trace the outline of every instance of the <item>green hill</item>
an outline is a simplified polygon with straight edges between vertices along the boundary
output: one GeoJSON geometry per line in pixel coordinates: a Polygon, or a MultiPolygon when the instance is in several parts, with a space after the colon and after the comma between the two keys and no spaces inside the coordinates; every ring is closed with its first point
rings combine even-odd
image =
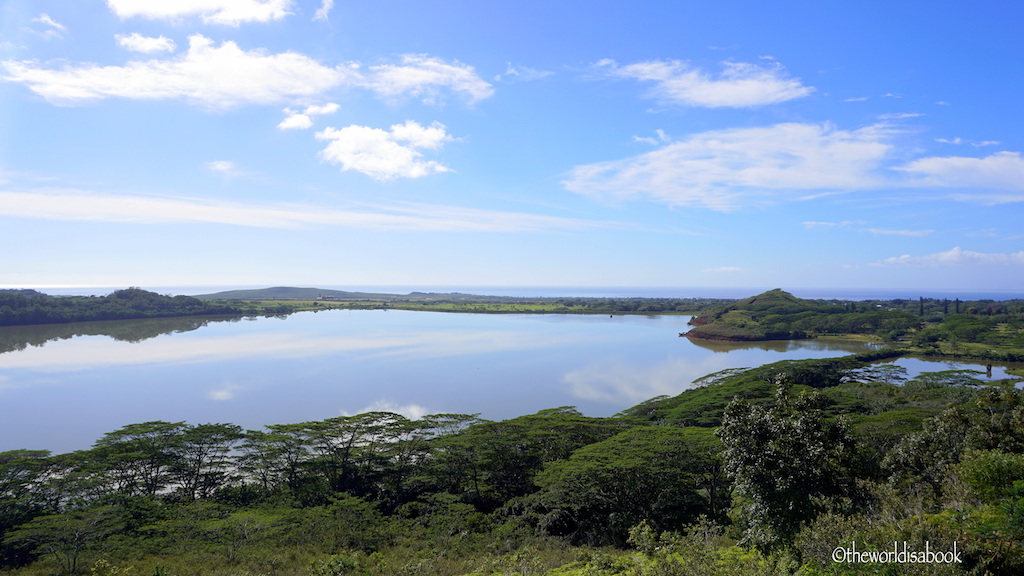
{"type": "Polygon", "coordinates": [[[337,299],[354,300],[369,299],[376,300],[385,300],[397,296],[393,294],[354,292],[314,288],[292,287],[273,287],[269,288],[241,290],[233,290],[194,296],[197,298],[205,300],[232,299],[247,299],[270,300],[280,299],[301,300],[313,300],[323,297],[328,297],[337,299]]]}
{"type": "Polygon", "coordinates": [[[852,302],[838,301],[804,300],[780,289],[775,289],[717,308],[708,314],[696,317],[691,322],[693,329],[686,333],[687,338],[742,341],[800,339],[826,334],[874,334],[889,338],[919,327],[919,317],[907,312],[852,302]]]}

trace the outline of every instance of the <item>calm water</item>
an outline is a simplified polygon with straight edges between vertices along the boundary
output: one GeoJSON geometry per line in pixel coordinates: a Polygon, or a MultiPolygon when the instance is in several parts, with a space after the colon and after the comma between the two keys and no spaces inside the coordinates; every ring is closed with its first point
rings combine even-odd
{"type": "Polygon", "coordinates": [[[320,419],[372,410],[390,410],[412,417],[441,412],[480,413],[484,418],[503,419],[569,404],[592,416],[607,416],[657,395],[676,395],[697,378],[725,368],[755,366],[784,359],[830,357],[866,350],[866,345],[854,343],[775,342],[741,346],[717,343],[697,345],[677,335],[686,329],[687,316],[478,315],[391,311],[330,311],[239,321],[152,320],[0,329],[0,451],[19,448],[48,449],[59,453],[88,447],[103,434],[130,423],[154,420],[234,423],[248,428],[320,419]]]}

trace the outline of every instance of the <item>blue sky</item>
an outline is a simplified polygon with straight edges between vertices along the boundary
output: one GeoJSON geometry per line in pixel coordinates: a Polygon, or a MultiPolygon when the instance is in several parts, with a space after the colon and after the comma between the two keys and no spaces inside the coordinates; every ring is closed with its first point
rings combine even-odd
{"type": "Polygon", "coordinates": [[[784,287],[1020,291],[1024,270],[1024,163],[1022,7],[992,2],[915,1],[807,2],[548,2],[275,0],[6,0],[0,10],[0,286],[393,285],[784,287]]]}

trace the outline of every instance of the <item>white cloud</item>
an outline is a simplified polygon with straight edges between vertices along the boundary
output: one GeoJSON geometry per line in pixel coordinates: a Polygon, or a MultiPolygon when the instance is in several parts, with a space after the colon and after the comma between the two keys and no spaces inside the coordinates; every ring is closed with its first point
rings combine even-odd
{"type": "Polygon", "coordinates": [[[329,13],[333,8],[334,4],[334,0],[323,0],[320,8],[316,12],[314,16],[313,20],[320,20],[324,21],[328,20],[329,13]]]}
{"type": "Polygon", "coordinates": [[[878,115],[878,118],[882,120],[896,120],[912,118],[921,117],[925,115],[921,113],[887,113],[885,114],[878,115]]]}
{"type": "Polygon", "coordinates": [[[894,230],[884,229],[870,228],[866,230],[873,235],[891,235],[913,237],[920,237],[928,235],[934,232],[934,230],[894,230]]]}
{"type": "Polygon", "coordinates": [[[702,270],[702,272],[711,273],[726,273],[739,272],[744,270],[740,267],[730,266],[721,266],[723,267],[711,268],[702,270]]]}
{"type": "Polygon", "coordinates": [[[656,85],[652,96],[678,104],[703,107],[748,107],[779,103],[807,96],[815,89],[803,85],[800,80],[787,77],[782,67],[777,65],[764,67],[748,63],[724,62],[722,74],[717,78],[712,78],[703,71],[676,60],[643,62],[622,66],[612,60],[601,60],[595,67],[609,77],[654,82],[656,85]]]}
{"type": "Polygon", "coordinates": [[[32,19],[32,22],[40,23],[50,27],[61,32],[66,31],[66,27],[52,19],[49,15],[45,13],[41,13],[37,18],[32,19]]]}
{"type": "Polygon", "coordinates": [[[390,131],[363,126],[353,125],[341,129],[329,127],[317,133],[315,138],[328,141],[327,147],[320,152],[320,157],[327,162],[340,165],[343,171],[353,170],[368,175],[377,180],[389,180],[397,178],[416,178],[436,173],[449,172],[449,168],[435,161],[423,161],[420,149],[437,150],[453,138],[446,133],[445,127],[436,122],[425,128],[412,120],[403,124],[391,126],[390,131]]]}
{"type": "Polygon", "coordinates": [[[306,107],[303,113],[307,115],[327,115],[335,113],[341,108],[337,103],[328,103],[323,105],[313,105],[306,107]]]}
{"type": "Polygon", "coordinates": [[[114,36],[119,46],[131,51],[144,53],[148,54],[158,52],[172,52],[176,49],[176,45],[173,40],[163,36],[153,37],[144,36],[138,33],[133,33],[130,35],[118,34],[114,36]]]}
{"type": "Polygon", "coordinates": [[[412,97],[417,98],[428,104],[437,104],[442,100],[443,90],[449,90],[460,95],[472,104],[493,95],[493,87],[477,75],[473,67],[457,62],[449,64],[439,59],[420,54],[408,54],[401,57],[401,64],[396,65],[390,64],[372,66],[363,86],[386,98],[412,97]]]}
{"type": "Polygon", "coordinates": [[[125,66],[107,66],[85,65],[60,69],[41,68],[35,61],[24,62],[6,61],[0,64],[6,80],[22,83],[51,103],[66,105],[113,97],[140,99],[180,99],[212,109],[222,109],[244,104],[270,104],[311,97],[352,79],[358,75],[348,67],[328,68],[303,55],[292,52],[271,54],[261,51],[242,51],[235,42],[225,41],[218,48],[206,37],[197,34],[189,37],[189,48],[186,54],[167,60],[132,61],[125,66]]]}
{"type": "Polygon", "coordinates": [[[1024,266],[1024,251],[1013,253],[984,253],[962,250],[959,246],[947,251],[920,256],[905,255],[889,258],[873,264],[882,266],[889,265],[923,267],[972,266],[984,265],[989,266],[1024,266]]]}
{"type": "Polygon", "coordinates": [[[823,228],[828,229],[840,227],[841,228],[847,227],[853,225],[864,225],[868,223],[866,221],[856,221],[825,222],[815,221],[806,221],[802,223],[805,229],[816,229],[823,228]]]}
{"type": "Polygon", "coordinates": [[[679,206],[695,205],[721,211],[730,211],[750,203],[797,198],[809,191],[842,191],[876,187],[883,181],[875,172],[892,147],[888,142],[891,132],[883,126],[872,126],[852,131],[839,130],[827,125],[800,124],[790,123],[761,128],[745,128],[699,133],[656,150],[626,159],[574,167],[563,184],[568,190],[589,196],[614,200],[622,200],[641,197],[679,206]]]}
{"type": "Polygon", "coordinates": [[[281,19],[289,15],[294,0],[107,0],[108,7],[119,17],[123,19],[135,17],[157,20],[177,21],[189,17],[201,17],[203,22],[207,23],[237,26],[246,22],[267,22],[281,19]]]}
{"type": "Polygon", "coordinates": [[[313,124],[312,118],[309,115],[291,111],[287,108],[286,111],[287,116],[276,127],[281,130],[306,129],[312,128],[313,124]]]}
{"type": "Polygon", "coordinates": [[[301,113],[289,108],[284,109],[286,117],[282,122],[277,125],[277,128],[282,130],[299,129],[307,129],[313,126],[312,116],[332,114],[341,108],[337,103],[329,103],[324,105],[312,105],[305,108],[301,113]]]}
{"type": "Polygon", "coordinates": [[[66,27],[52,19],[47,13],[42,13],[37,17],[32,19],[31,22],[42,24],[48,28],[41,31],[30,29],[29,30],[47,40],[54,39],[59,39],[63,38],[62,32],[66,31],[66,27]]]}
{"type": "Polygon", "coordinates": [[[232,161],[222,160],[212,161],[205,164],[206,169],[214,173],[224,177],[231,178],[244,175],[246,173],[239,169],[237,165],[232,161]]]}
{"type": "Polygon", "coordinates": [[[671,138],[661,129],[657,129],[655,132],[657,136],[657,140],[653,137],[646,137],[634,136],[633,139],[634,142],[644,143],[652,145],[656,145],[671,142],[671,138]]]}
{"type": "Polygon", "coordinates": [[[389,231],[397,230],[455,232],[531,232],[557,230],[576,230],[598,228],[622,228],[620,223],[582,220],[542,215],[416,203],[364,206],[357,209],[341,209],[299,204],[264,204],[219,202],[192,198],[95,193],[75,190],[38,190],[29,192],[0,191],[0,215],[14,217],[64,221],[87,221],[109,223],[157,224],[190,223],[220,224],[249,227],[287,229],[313,228],[326,226],[389,231]]]}
{"type": "Polygon", "coordinates": [[[514,65],[509,61],[506,66],[506,70],[503,74],[499,74],[494,77],[495,82],[527,82],[539,80],[551,76],[555,72],[541,70],[523,66],[518,66],[514,65]]]}
{"type": "MultiPolygon", "coordinates": [[[[182,99],[208,109],[225,109],[245,104],[269,104],[307,101],[339,86],[364,88],[386,99],[412,96],[430,104],[442,104],[446,91],[458,94],[472,104],[493,94],[492,86],[477,76],[472,67],[456,62],[451,64],[423,55],[402,56],[401,64],[372,66],[364,75],[357,63],[348,63],[331,68],[296,52],[270,53],[264,50],[243,51],[235,42],[225,41],[218,47],[207,37],[197,34],[190,37],[187,53],[172,58],[128,62],[125,66],[67,65],[60,68],[48,68],[33,60],[0,62],[0,79],[23,84],[53,104],[72,105],[114,97],[136,99],[182,99]]],[[[136,46],[153,39],[138,41],[131,36],[121,42],[136,46]]],[[[311,107],[314,111],[305,114],[325,114],[331,112],[311,107]]]]}
{"type": "Polygon", "coordinates": [[[914,184],[923,186],[975,188],[1016,191],[1024,191],[1024,160],[1018,152],[1002,151],[983,158],[959,157],[933,157],[919,159],[897,169],[921,177],[914,184]]]}
{"type": "Polygon", "coordinates": [[[234,399],[236,392],[242,389],[242,387],[236,384],[231,383],[227,383],[222,386],[211,390],[207,392],[207,397],[212,400],[219,401],[226,401],[234,399]]]}

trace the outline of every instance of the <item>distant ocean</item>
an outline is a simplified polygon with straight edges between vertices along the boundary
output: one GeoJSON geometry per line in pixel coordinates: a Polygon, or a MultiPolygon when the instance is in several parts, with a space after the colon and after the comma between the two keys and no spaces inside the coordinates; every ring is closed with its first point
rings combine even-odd
{"type": "MultiPolygon", "coordinates": [[[[851,301],[931,298],[971,300],[999,300],[1024,299],[1024,291],[1007,291],[865,288],[796,288],[781,286],[757,287],[631,287],[511,286],[448,286],[368,285],[352,286],[289,284],[295,286],[349,291],[406,294],[413,292],[462,293],[480,295],[519,297],[634,297],[659,298],[745,298],[773,288],[781,288],[803,299],[847,300],[851,301]]],[[[206,286],[140,286],[141,288],[162,294],[181,295],[193,295],[240,289],[266,288],[270,286],[240,285],[236,286],[210,285],[206,286]]],[[[41,292],[56,295],[104,295],[126,286],[112,287],[38,287],[41,292]]]]}

